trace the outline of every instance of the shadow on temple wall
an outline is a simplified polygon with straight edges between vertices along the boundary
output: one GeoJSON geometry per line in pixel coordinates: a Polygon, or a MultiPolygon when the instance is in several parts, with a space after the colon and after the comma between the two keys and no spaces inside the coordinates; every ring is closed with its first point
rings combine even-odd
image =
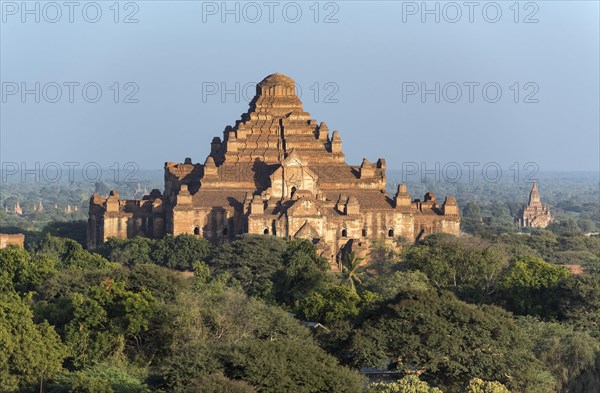
{"type": "MultiPolygon", "coordinates": [[[[207,218],[207,223],[202,227],[204,237],[213,242],[221,242],[232,239],[235,234],[235,229],[233,225],[233,219],[226,219],[226,209],[219,207],[213,207],[210,211],[207,218]]],[[[227,197],[230,203],[236,199],[229,197],[227,197]]]]}
{"type": "Polygon", "coordinates": [[[260,193],[270,187],[270,166],[266,163],[256,158],[252,166],[253,178],[257,192],[260,193]]]}

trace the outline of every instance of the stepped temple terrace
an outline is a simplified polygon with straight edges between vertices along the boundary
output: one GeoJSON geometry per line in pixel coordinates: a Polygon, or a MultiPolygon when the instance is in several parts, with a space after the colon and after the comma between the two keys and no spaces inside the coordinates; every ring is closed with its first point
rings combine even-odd
{"type": "Polygon", "coordinates": [[[311,119],[296,94],[294,80],[282,74],[272,74],[259,83],[248,111],[232,126],[225,127],[222,138],[216,137],[211,141],[210,152],[204,163],[194,163],[189,157],[182,163],[166,162],[164,170],[164,191],[154,190],[140,200],[123,200],[115,190],[108,197],[95,194],[91,197],[87,233],[88,246],[93,247],[112,237],[129,238],[137,236],[160,238],[166,235],[193,234],[217,243],[231,240],[244,233],[308,239],[315,244],[321,254],[329,259],[335,269],[344,253],[351,251],[363,254],[372,242],[379,239],[392,239],[402,236],[412,241],[432,233],[443,232],[459,235],[460,227],[459,209],[453,196],[447,196],[441,205],[432,192],[426,193],[423,199],[411,199],[404,184],[400,184],[394,196],[386,195],[386,161],[381,158],[372,163],[365,158],[359,166],[351,166],[345,162],[340,133],[336,130],[330,133],[327,124],[311,119]]]}

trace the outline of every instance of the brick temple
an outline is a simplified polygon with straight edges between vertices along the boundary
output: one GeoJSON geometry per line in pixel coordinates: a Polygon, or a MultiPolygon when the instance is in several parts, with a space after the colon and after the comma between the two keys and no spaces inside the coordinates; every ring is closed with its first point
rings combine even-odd
{"type": "Polygon", "coordinates": [[[11,245],[15,245],[20,247],[24,247],[24,244],[25,238],[24,234],[8,234],[0,233],[0,249],[6,248],[7,246],[11,245]]]}
{"type": "Polygon", "coordinates": [[[164,191],[154,190],[140,200],[123,200],[115,190],[108,197],[95,194],[91,197],[87,234],[88,247],[100,245],[110,237],[130,238],[137,236],[160,238],[166,235],[193,234],[217,243],[231,240],[244,233],[308,239],[316,245],[320,253],[331,261],[333,267],[337,266],[343,253],[353,250],[363,254],[376,239],[390,240],[402,236],[412,241],[432,233],[443,232],[459,235],[460,227],[459,209],[454,198],[448,195],[441,204],[430,191],[421,199],[411,199],[404,184],[399,185],[396,195],[386,195],[386,162],[381,158],[372,163],[365,158],[359,166],[352,166],[345,162],[340,133],[334,130],[331,134],[325,122],[317,123],[303,108],[292,79],[282,74],[272,74],[259,83],[249,109],[233,127],[227,125],[222,136],[212,139],[209,155],[203,163],[195,163],[187,157],[183,163],[166,162],[164,169],[164,191]]]}
{"type": "Polygon", "coordinates": [[[540,194],[535,180],[534,182],[529,197],[528,203],[522,208],[521,213],[518,219],[518,225],[522,228],[526,227],[543,228],[547,227],[553,220],[553,218],[550,212],[548,205],[542,205],[540,194]]]}

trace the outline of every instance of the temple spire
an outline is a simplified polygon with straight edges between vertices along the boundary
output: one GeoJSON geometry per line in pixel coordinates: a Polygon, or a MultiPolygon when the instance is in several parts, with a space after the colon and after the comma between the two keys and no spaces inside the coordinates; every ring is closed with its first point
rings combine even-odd
{"type": "Polygon", "coordinates": [[[249,113],[268,114],[274,117],[284,117],[293,112],[305,116],[307,121],[309,114],[304,112],[301,101],[296,93],[296,85],[293,79],[281,73],[276,73],[268,76],[256,85],[256,95],[250,104],[249,113]]]}
{"type": "Polygon", "coordinates": [[[537,182],[534,180],[533,184],[532,189],[529,196],[529,205],[541,205],[541,200],[539,192],[537,186],[537,182]]]}

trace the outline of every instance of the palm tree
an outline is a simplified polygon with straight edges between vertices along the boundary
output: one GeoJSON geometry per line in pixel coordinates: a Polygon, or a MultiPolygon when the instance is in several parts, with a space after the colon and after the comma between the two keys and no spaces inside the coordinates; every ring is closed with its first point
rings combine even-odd
{"type": "Polygon", "coordinates": [[[359,285],[363,283],[358,275],[358,270],[360,263],[365,259],[362,257],[357,257],[354,251],[351,251],[346,257],[343,263],[342,276],[342,282],[349,286],[349,287],[353,293],[357,292],[356,287],[357,283],[359,285]]]}

